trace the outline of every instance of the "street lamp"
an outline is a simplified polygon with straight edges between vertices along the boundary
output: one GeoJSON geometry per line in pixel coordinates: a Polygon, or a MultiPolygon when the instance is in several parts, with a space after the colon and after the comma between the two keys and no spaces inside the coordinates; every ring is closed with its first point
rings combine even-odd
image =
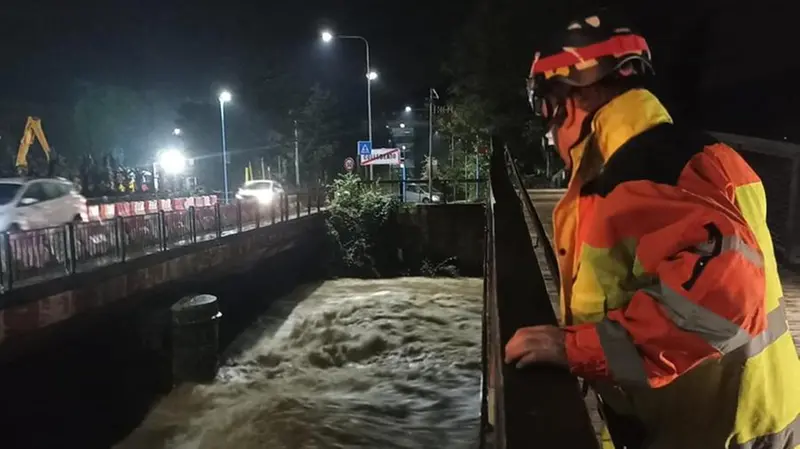
{"type": "Polygon", "coordinates": [[[228,180],[227,167],[228,163],[227,150],[225,126],[224,104],[232,100],[232,94],[228,91],[222,91],[218,96],[220,107],[221,126],[222,144],[223,166],[224,192],[224,200],[227,204],[228,196],[228,180]]]}
{"type": "Polygon", "coordinates": [[[179,128],[174,128],[173,133],[173,135],[178,136],[180,136],[182,134],[182,130],[179,128]]]}
{"type": "Polygon", "coordinates": [[[405,109],[404,109],[406,113],[408,113],[412,112],[412,107],[410,106],[405,106],[405,109]]]}
{"type": "MultiPolygon", "coordinates": [[[[335,38],[342,39],[355,39],[360,40],[365,44],[366,68],[367,88],[368,125],[368,138],[371,143],[373,141],[372,122],[371,89],[372,80],[374,81],[378,78],[378,74],[371,69],[370,58],[370,49],[368,41],[363,36],[347,35],[335,35],[329,30],[323,30],[321,33],[322,42],[329,43],[335,38]]],[[[369,177],[371,181],[373,177],[373,166],[369,165],[369,177]]]]}
{"type": "Polygon", "coordinates": [[[405,128],[406,126],[404,123],[400,123],[399,126],[401,128],[405,128]]]}

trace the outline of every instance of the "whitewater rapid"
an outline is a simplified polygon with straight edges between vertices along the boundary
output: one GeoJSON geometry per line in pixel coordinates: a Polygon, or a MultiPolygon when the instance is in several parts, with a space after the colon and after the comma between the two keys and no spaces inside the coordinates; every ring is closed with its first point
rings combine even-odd
{"type": "Polygon", "coordinates": [[[160,401],[137,430],[115,448],[120,449],[154,449],[285,448],[456,449],[476,447],[479,429],[482,287],[482,279],[401,278],[382,280],[335,280],[303,287],[279,301],[233,343],[214,383],[210,385],[182,385],[160,401]]]}

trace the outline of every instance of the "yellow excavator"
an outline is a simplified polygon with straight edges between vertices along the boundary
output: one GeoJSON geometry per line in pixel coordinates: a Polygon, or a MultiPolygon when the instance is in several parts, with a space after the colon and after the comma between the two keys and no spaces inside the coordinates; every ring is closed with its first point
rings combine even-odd
{"type": "Polygon", "coordinates": [[[16,169],[19,176],[28,176],[28,169],[27,156],[34,139],[38,141],[44,152],[48,163],[48,171],[47,176],[52,178],[55,159],[52,154],[52,151],[48,143],[41,125],[41,120],[37,117],[28,117],[27,119],[23,134],[18,151],[16,161],[16,169]]]}

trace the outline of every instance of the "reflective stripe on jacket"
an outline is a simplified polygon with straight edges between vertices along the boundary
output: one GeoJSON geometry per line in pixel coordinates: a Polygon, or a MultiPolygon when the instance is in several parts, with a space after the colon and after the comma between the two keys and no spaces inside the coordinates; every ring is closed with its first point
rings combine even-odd
{"type": "Polygon", "coordinates": [[[672,124],[669,114],[650,92],[640,89],[627,92],[603,107],[594,117],[591,136],[571,151],[573,173],[566,194],[554,211],[554,244],[560,260],[562,320],[567,327],[567,353],[573,373],[592,381],[611,406],[640,417],[654,439],[648,447],[713,448],[800,448],[800,364],[785,318],[781,287],[771,239],[766,223],[766,198],[760,179],[735,151],[705,135],[684,130],[672,124]]]}

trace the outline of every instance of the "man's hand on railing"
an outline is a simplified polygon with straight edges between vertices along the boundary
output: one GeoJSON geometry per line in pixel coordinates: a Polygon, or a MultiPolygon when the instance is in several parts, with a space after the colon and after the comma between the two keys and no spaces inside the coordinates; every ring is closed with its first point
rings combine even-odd
{"type": "Polygon", "coordinates": [[[547,363],[568,367],[565,345],[565,335],[563,330],[558,327],[549,325],[541,325],[518,329],[506,345],[505,350],[505,362],[509,364],[515,361],[518,369],[534,363],[547,363]]]}

